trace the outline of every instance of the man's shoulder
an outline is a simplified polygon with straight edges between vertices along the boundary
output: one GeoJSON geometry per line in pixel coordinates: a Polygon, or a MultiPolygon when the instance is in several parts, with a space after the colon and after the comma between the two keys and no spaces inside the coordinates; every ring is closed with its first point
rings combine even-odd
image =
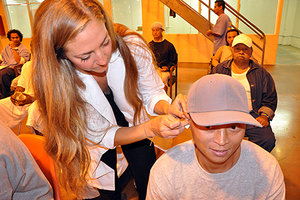
{"type": "Polygon", "coordinates": [[[155,165],[160,168],[165,166],[168,168],[167,169],[171,166],[169,165],[178,166],[177,163],[182,163],[182,161],[189,161],[193,160],[195,153],[195,149],[194,144],[192,140],[190,140],[188,141],[175,146],[167,151],[156,161],[155,165]]]}
{"type": "Polygon", "coordinates": [[[243,140],[241,144],[242,150],[242,154],[247,162],[260,165],[263,163],[265,165],[270,165],[270,166],[279,164],[278,163],[278,162],[274,156],[259,146],[254,143],[249,141],[243,140]]]}
{"type": "Polygon", "coordinates": [[[168,45],[170,46],[174,46],[171,42],[165,39],[164,38],[163,42],[168,45]]]}
{"type": "Polygon", "coordinates": [[[10,45],[9,44],[5,46],[2,51],[6,50],[11,49],[10,45]]]}
{"type": "Polygon", "coordinates": [[[218,19],[226,20],[230,20],[229,16],[224,13],[220,15],[218,19]]]}
{"type": "Polygon", "coordinates": [[[29,51],[29,50],[26,46],[21,43],[18,48],[23,49],[25,49],[29,51]]]}
{"type": "Polygon", "coordinates": [[[232,58],[231,60],[227,60],[221,63],[219,63],[215,68],[214,66],[213,73],[224,73],[231,70],[231,66],[232,58]]]}
{"type": "Polygon", "coordinates": [[[269,76],[271,76],[271,74],[263,67],[259,64],[253,61],[253,60],[249,61],[251,62],[250,65],[251,71],[253,71],[257,73],[262,74],[269,76]]]}

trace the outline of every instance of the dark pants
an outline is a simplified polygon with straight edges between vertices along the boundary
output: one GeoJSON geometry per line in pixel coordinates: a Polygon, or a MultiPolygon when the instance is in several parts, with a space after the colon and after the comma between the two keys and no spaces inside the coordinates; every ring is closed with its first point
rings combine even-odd
{"type": "Polygon", "coordinates": [[[153,144],[150,146],[151,141],[147,139],[144,140],[127,145],[123,145],[122,148],[124,154],[129,164],[129,171],[127,169],[118,180],[116,169],[116,149],[109,150],[101,157],[101,161],[103,162],[115,170],[115,191],[104,190],[98,189],[100,193],[100,196],[89,200],[121,200],[121,191],[126,185],[130,179],[130,175],[135,179],[135,181],[140,200],[145,200],[148,182],[150,170],[156,160],[155,150],[153,144]]]}
{"type": "Polygon", "coordinates": [[[146,194],[148,182],[150,170],[156,160],[155,149],[154,151],[154,147],[153,143],[150,147],[151,140],[146,139],[144,140],[127,145],[123,145],[122,148],[124,154],[129,164],[129,169],[131,172],[135,181],[138,193],[139,193],[139,200],[144,200],[146,196],[146,194]]]}
{"type": "MultiPolygon", "coordinates": [[[[262,127],[262,128],[250,125],[247,125],[246,128],[245,136],[249,138],[249,142],[250,141],[258,145],[263,148],[269,152],[271,152],[275,146],[275,144],[276,140],[274,134],[270,125],[266,127],[262,127]]],[[[256,118],[259,116],[251,111],[251,115],[255,118],[256,118]]]]}
{"type": "Polygon", "coordinates": [[[12,80],[16,77],[14,70],[14,69],[7,67],[5,68],[0,70],[0,99],[5,98],[11,95],[10,87],[11,85],[12,80]]]}
{"type": "Polygon", "coordinates": [[[115,191],[106,190],[98,189],[99,193],[100,191],[100,196],[89,200],[120,200],[121,198],[121,190],[118,177],[117,175],[116,166],[117,159],[116,154],[116,149],[111,149],[107,151],[102,155],[101,160],[103,162],[113,169],[114,169],[115,173],[115,191]]]}

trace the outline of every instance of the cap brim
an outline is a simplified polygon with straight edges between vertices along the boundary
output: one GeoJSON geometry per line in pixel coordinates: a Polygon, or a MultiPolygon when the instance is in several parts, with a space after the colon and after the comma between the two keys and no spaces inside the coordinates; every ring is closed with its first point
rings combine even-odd
{"type": "Polygon", "coordinates": [[[248,113],[237,111],[214,111],[214,112],[194,113],[189,113],[194,122],[198,125],[203,126],[211,126],[227,124],[235,123],[239,123],[252,125],[260,127],[262,127],[262,125],[254,118],[248,113]]]}

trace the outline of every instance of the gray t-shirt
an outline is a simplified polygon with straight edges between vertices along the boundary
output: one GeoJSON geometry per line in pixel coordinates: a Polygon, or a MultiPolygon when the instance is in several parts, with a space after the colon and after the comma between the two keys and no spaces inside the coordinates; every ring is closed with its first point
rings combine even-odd
{"type": "Polygon", "coordinates": [[[231,21],[229,17],[225,14],[221,14],[217,20],[217,21],[215,25],[212,30],[213,32],[214,33],[220,35],[220,37],[214,36],[214,47],[213,54],[215,54],[218,49],[222,46],[226,45],[226,34],[229,28],[230,30],[231,26],[231,21]]]}
{"type": "Polygon", "coordinates": [[[46,200],[53,199],[53,194],[51,186],[31,155],[31,154],[27,148],[15,134],[0,121],[0,200],[7,200],[11,199],[16,200],[46,200]]]}
{"type": "Polygon", "coordinates": [[[237,163],[229,170],[223,173],[209,173],[202,168],[198,162],[195,154],[195,150],[193,142],[189,141],[176,146],[160,157],[154,165],[151,170],[148,186],[147,195],[147,200],[167,200],[176,199],[181,200],[185,199],[190,200],[196,199],[211,200],[242,200],[252,199],[259,200],[273,199],[280,200],[285,199],[285,187],[283,174],[277,161],[273,156],[255,144],[248,141],[243,140],[241,144],[241,154],[237,163]]]}

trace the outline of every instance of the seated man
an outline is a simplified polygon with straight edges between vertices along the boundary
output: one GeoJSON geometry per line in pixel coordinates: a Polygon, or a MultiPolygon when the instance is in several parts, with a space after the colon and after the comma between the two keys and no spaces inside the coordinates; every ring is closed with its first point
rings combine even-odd
{"type": "Polygon", "coordinates": [[[275,147],[275,137],[270,125],[270,121],[273,119],[275,111],[277,107],[277,94],[274,81],[269,73],[261,66],[254,62],[251,58],[253,50],[252,47],[252,39],[244,34],[240,34],[233,39],[232,50],[233,59],[224,62],[218,65],[213,69],[212,73],[219,73],[229,75],[238,80],[244,87],[247,93],[249,109],[251,110],[251,115],[259,121],[263,127],[256,127],[251,125],[247,125],[246,130],[246,136],[251,141],[257,144],[269,152],[275,147]]]}
{"type": "Polygon", "coordinates": [[[246,124],[257,126],[262,126],[249,113],[246,92],[242,85],[232,77],[220,74],[204,76],[194,83],[189,91],[187,99],[187,111],[190,116],[190,123],[193,141],[189,141],[174,147],[159,158],[151,169],[146,199],[151,200],[158,199],[162,200],[177,199],[228,199],[232,200],[251,199],[261,200],[270,199],[282,200],[285,199],[285,187],[283,174],[277,161],[272,155],[260,147],[253,143],[243,139],[245,132],[246,124]]]}
{"type": "Polygon", "coordinates": [[[171,67],[176,65],[178,60],[176,51],[174,45],[167,40],[163,38],[163,36],[162,32],[164,31],[163,26],[160,22],[156,22],[152,24],[152,31],[153,39],[149,44],[150,49],[152,50],[155,56],[157,62],[157,66],[159,67],[158,72],[163,81],[167,88],[169,77],[170,79],[170,74],[169,72],[171,67]]]}
{"type": "Polygon", "coordinates": [[[30,52],[21,42],[23,38],[23,36],[21,32],[17,30],[13,29],[14,30],[10,30],[7,34],[7,38],[9,39],[10,43],[10,44],[5,47],[2,52],[0,58],[1,65],[0,68],[0,99],[10,96],[10,86],[12,81],[16,76],[16,74],[14,68],[15,67],[19,65],[23,65],[25,62],[29,61],[31,56],[30,52]]]}
{"type": "Polygon", "coordinates": [[[38,166],[28,149],[14,133],[0,121],[0,188],[0,199],[12,199],[16,200],[31,199],[35,199],[46,200],[53,199],[53,192],[51,186],[47,180],[43,173],[38,166]]]}
{"type": "MultiPolygon", "coordinates": [[[[233,39],[237,36],[239,35],[239,31],[236,29],[230,29],[226,34],[226,45],[220,47],[212,58],[212,66],[215,67],[219,64],[227,60],[228,60],[232,59],[232,47],[233,39]]],[[[257,63],[259,62],[257,61],[252,55],[250,59],[257,63]]]]}
{"type": "Polygon", "coordinates": [[[11,95],[11,97],[3,98],[5,99],[0,99],[0,119],[5,125],[6,126],[10,128],[14,128],[16,126],[29,114],[28,119],[28,121],[32,121],[32,117],[37,112],[31,112],[32,108],[34,107],[32,103],[34,101],[33,94],[33,89],[30,80],[32,68],[32,62],[30,61],[26,63],[25,63],[23,67],[22,66],[22,71],[15,90],[14,94],[11,95]]]}

